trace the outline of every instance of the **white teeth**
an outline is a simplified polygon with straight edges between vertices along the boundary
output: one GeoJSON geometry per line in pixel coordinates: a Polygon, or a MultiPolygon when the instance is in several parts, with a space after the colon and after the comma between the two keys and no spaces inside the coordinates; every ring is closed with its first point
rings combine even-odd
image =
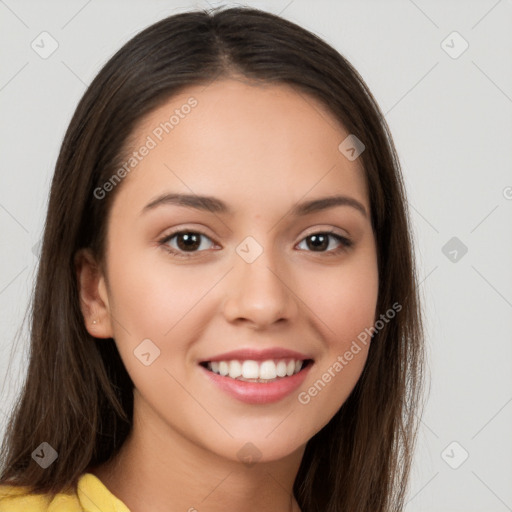
{"type": "Polygon", "coordinates": [[[287,374],[287,365],[285,361],[279,361],[276,366],[276,372],[278,377],[285,377],[287,374]]]}
{"type": "Polygon", "coordinates": [[[259,378],[259,374],[260,372],[258,363],[255,361],[249,360],[247,360],[243,362],[242,367],[242,375],[244,378],[251,379],[257,379],[259,378]]]}
{"type": "Polygon", "coordinates": [[[275,379],[277,374],[276,365],[273,360],[268,360],[261,363],[260,367],[259,378],[262,379],[266,380],[275,379]]]}
{"type": "MultiPolygon", "coordinates": [[[[220,361],[219,364],[219,374],[222,376],[227,376],[229,372],[229,366],[227,362],[225,361],[220,361]]],[[[212,370],[213,372],[213,367],[212,370]]]]}
{"type": "Polygon", "coordinates": [[[229,377],[232,378],[236,378],[242,375],[242,366],[240,362],[236,360],[233,360],[229,362],[229,377]]]}
{"type": "Polygon", "coordinates": [[[222,376],[229,376],[230,378],[242,380],[258,380],[271,381],[276,379],[294,375],[302,369],[303,364],[303,360],[293,360],[285,359],[273,360],[269,359],[264,361],[245,360],[245,361],[234,360],[226,361],[217,361],[209,362],[207,366],[209,370],[222,376]]]}

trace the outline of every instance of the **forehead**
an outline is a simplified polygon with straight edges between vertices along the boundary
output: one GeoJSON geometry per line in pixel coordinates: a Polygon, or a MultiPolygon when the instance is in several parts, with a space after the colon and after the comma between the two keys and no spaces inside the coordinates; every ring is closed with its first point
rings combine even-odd
{"type": "Polygon", "coordinates": [[[123,186],[133,202],[161,192],[180,192],[213,195],[224,198],[236,207],[250,204],[262,208],[281,203],[294,203],[306,195],[312,196],[329,193],[351,194],[368,207],[365,175],[360,159],[349,161],[337,148],[349,134],[340,122],[316,99],[285,84],[256,84],[236,79],[224,79],[205,85],[191,86],[170,99],[143,119],[134,131],[131,150],[136,151],[145,146],[150,148],[125,180],[123,186]]]}

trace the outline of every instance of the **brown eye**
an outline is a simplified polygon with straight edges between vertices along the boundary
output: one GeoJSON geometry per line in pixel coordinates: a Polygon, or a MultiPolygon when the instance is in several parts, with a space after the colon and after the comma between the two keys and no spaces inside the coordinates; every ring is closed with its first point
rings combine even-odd
{"type": "Polygon", "coordinates": [[[324,250],[328,248],[329,242],[329,237],[324,234],[317,234],[309,236],[305,239],[311,243],[307,243],[308,247],[312,248],[315,250],[324,250]]]}
{"type": "Polygon", "coordinates": [[[183,233],[179,233],[176,235],[177,245],[180,250],[188,251],[189,250],[196,250],[200,245],[200,237],[202,236],[192,232],[187,232],[183,233]]]}
{"type": "Polygon", "coordinates": [[[305,241],[308,249],[312,252],[317,252],[336,253],[344,249],[352,246],[352,242],[348,239],[332,232],[319,232],[305,237],[301,243],[305,241]],[[332,247],[331,240],[336,240],[341,247],[332,247]],[[330,246],[331,248],[327,250],[330,246]]]}
{"type": "Polygon", "coordinates": [[[210,238],[204,234],[199,232],[185,230],[173,233],[165,237],[160,243],[163,246],[170,252],[177,255],[181,255],[183,253],[190,253],[201,252],[209,248],[208,243],[204,243],[203,239],[209,240],[213,244],[210,238]]]}

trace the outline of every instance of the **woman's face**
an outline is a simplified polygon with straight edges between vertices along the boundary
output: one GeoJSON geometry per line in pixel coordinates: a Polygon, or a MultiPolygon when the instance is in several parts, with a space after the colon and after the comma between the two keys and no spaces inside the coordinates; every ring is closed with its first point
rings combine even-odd
{"type": "Polygon", "coordinates": [[[228,459],[272,461],[302,450],[306,442],[325,425],[342,406],[361,375],[369,347],[357,339],[375,320],[378,286],[376,247],[370,219],[370,207],[361,160],[349,160],[338,146],[350,135],[319,102],[284,85],[253,86],[243,81],[228,79],[186,89],[144,120],[138,128],[134,159],[96,194],[99,199],[118,186],[108,221],[106,272],[98,281],[99,301],[87,321],[89,332],[97,337],[113,337],[134,386],[135,413],[164,444],[166,439],[179,439],[228,459]],[[236,376],[243,370],[246,379],[263,377],[274,382],[246,382],[236,376]],[[313,203],[336,196],[348,198],[329,203],[313,203]],[[180,193],[189,197],[178,204],[176,198],[180,193]],[[291,377],[304,359],[302,371],[291,377]]]}

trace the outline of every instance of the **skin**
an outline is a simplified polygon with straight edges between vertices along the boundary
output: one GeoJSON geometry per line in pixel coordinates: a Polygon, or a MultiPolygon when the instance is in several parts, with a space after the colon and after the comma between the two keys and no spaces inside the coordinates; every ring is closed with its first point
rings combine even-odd
{"type": "Polygon", "coordinates": [[[297,394],[311,387],[350,346],[360,332],[375,324],[378,287],[377,255],[365,178],[359,159],[351,162],[337,149],[348,133],[318,101],[285,85],[255,85],[243,79],[231,78],[188,88],[139,123],[136,147],[140,147],[154,128],[192,96],[199,102],[119,185],[108,220],[106,264],[101,266],[86,249],[76,256],[82,310],[88,332],[97,338],[113,338],[134,385],[134,426],[131,434],[114,460],[91,470],[133,512],[238,510],[242,512],[300,510],[291,491],[307,441],[329,421],[351,393],[367,360],[367,345],[306,405],[299,403],[297,394]],[[208,381],[197,363],[202,359],[238,348],[266,348],[280,346],[313,356],[315,362],[301,388],[277,403],[250,405],[234,399],[208,381]],[[235,214],[212,213],[178,205],[161,205],[142,214],[143,207],[163,193],[172,192],[213,196],[227,202],[235,214]],[[337,194],[353,197],[364,206],[367,215],[346,204],[296,218],[288,214],[295,203],[337,194]],[[174,257],[158,241],[175,229],[203,232],[200,248],[191,253],[178,235],[166,245],[191,255],[189,259],[174,257]],[[251,264],[240,257],[235,248],[249,235],[261,245],[263,253],[251,264]],[[148,338],[160,349],[160,355],[147,367],[133,354],[135,348],[148,338]],[[332,230],[354,242],[349,249],[333,238],[318,250],[308,236],[332,230]],[[236,454],[248,441],[257,447],[262,456],[255,465],[245,465],[236,454]]]}

